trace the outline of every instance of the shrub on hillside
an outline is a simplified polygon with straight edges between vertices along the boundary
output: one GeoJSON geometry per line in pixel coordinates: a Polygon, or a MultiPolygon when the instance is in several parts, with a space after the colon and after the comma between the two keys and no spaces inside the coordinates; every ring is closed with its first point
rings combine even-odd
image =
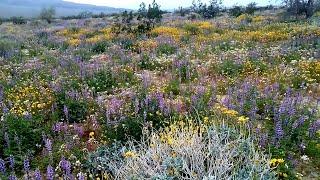
{"type": "Polygon", "coordinates": [[[54,18],[55,14],[56,13],[54,8],[52,7],[51,7],[47,9],[46,8],[42,9],[41,13],[40,14],[40,19],[47,21],[49,23],[51,23],[54,18]]]}
{"type": "Polygon", "coordinates": [[[237,17],[243,14],[244,12],[243,8],[240,6],[235,6],[231,8],[230,7],[228,14],[229,12],[230,17],[231,16],[237,17]]]}
{"type": "Polygon", "coordinates": [[[17,25],[22,24],[26,24],[27,22],[28,21],[24,18],[20,16],[21,17],[11,17],[10,20],[13,24],[19,24],[17,25]]]}

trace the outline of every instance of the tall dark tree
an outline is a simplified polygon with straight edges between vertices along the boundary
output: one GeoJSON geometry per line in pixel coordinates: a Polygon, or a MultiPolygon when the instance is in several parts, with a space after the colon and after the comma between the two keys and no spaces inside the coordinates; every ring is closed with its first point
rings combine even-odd
{"type": "Polygon", "coordinates": [[[296,16],[296,18],[303,15],[307,18],[309,18],[314,14],[315,8],[317,5],[315,4],[319,3],[319,1],[311,0],[284,0],[284,2],[287,7],[287,12],[292,15],[296,16]]]}
{"type": "Polygon", "coordinates": [[[254,14],[254,13],[257,9],[257,4],[254,2],[250,3],[246,6],[245,11],[245,13],[252,15],[254,14]]]}
{"type": "Polygon", "coordinates": [[[47,8],[43,8],[40,14],[40,19],[45,20],[49,23],[51,23],[54,17],[56,12],[54,8],[52,7],[48,8],[47,10],[47,8]]]}
{"type": "Polygon", "coordinates": [[[191,9],[192,11],[201,15],[202,17],[207,19],[215,17],[220,13],[222,9],[221,4],[221,0],[210,0],[209,5],[206,4],[201,2],[201,0],[196,1],[198,2],[194,1],[193,1],[191,9]]]}

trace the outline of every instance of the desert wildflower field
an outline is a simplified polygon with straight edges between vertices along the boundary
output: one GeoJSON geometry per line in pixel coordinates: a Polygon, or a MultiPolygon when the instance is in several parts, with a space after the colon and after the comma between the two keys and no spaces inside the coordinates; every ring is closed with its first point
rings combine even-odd
{"type": "Polygon", "coordinates": [[[36,180],[71,179],[91,179],[98,180],[121,179],[151,179],[164,180],[187,179],[193,180],[254,179],[320,179],[320,41],[319,12],[312,20],[283,21],[275,11],[252,14],[245,14],[235,17],[225,15],[210,19],[182,17],[172,13],[164,14],[161,21],[145,29],[140,20],[114,15],[98,18],[74,19],[57,19],[49,24],[42,21],[30,21],[21,24],[5,22],[0,25],[0,178],[6,180],[25,179],[36,180]]]}

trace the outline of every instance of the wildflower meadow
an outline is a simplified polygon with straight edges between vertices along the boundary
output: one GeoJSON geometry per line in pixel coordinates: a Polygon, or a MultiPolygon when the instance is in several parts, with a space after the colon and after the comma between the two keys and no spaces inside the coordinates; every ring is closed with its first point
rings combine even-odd
{"type": "Polygon", "coordinates": [[[27,179],[32,180],[76,180],[145,179],[169,180],[188,179],[202,180],[227,179],[320,179],[320,14],[316,13],[307,19],[284,19],[282,7],[256,10],[251,14],[246,11],[236,16],[221,10],[218,15],[208,17],[200,12],[166,12],[156,13],[160,6],[156,2],[133,13],[112,14],[101,17],[71,18],[67,19],[58,18],[48,21],[32,19],[23,23],[3,22],[0,27],[0,179],[7,180],[27,179]]]}

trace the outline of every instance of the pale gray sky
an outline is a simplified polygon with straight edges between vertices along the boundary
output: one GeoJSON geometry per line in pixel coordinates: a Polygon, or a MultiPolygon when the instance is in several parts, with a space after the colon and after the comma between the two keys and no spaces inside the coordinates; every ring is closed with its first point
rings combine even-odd
{"type": "MultiPolygon", "coordinates": [[[[153,0],[64,0],[67,1],[89,4],[100,5],[108,6],[112,7],[121,8],[138,9],[139,5],[142,1],[148,4],[152,3],[153,0]]],[[[171,9],[176,8],[180,6],[186,7],[191,6],[193,0],[156,0],[156,2],[160,4],[163,9],[171,9]]],[[[278,0],[223,0],[223,5],[227,6],[231,6],[235,4],[242,5],[246,5],[251,2],[255,1],[258,5],[267,5],[271,3],[274,4],[280,1],[278,0]]],[[[202,0],[202,2],[209,2],[209,0],[202,0]]]]}

